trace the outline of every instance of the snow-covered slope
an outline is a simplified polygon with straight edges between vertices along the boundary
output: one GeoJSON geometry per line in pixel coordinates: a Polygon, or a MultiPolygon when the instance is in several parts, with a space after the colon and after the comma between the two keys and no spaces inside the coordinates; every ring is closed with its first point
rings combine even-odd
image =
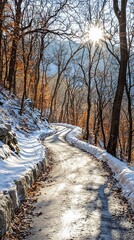
{"type": "Polygon", "coordinates": [[[7,191],[14,186],[14,181],[18,179],[31,169],[38,162],[44,159],[45,151],[44,146],[41,144],[40,137],[42,138],[53,133],[53,130],[45,119],[40,120],[40,112],[36,109],[32,112],[32,104],[30,100],[25,101],[25,107],[24,112],[21,117],[19,113],[20,109],[20,100],[16,98],[13,94],[9,95],[8,91],[7,91],[2,88],[0,90],[0,126],[7,126],[5,125],[11,126],[11,134],[13,134],[17,140],[17,151],[13,151],[9,145],[5,143],[1,139],[0,144],[0,191],[7,191]]]}

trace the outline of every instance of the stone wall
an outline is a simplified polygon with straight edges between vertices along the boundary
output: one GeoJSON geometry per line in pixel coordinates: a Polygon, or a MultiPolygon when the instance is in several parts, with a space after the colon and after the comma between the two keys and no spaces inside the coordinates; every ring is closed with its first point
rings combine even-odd
{"type": "Polygon", "coordinates": [[[28,190],[37,179],[43,172],[45,172],[47,165],[47,161],[45,158],[44,160],[37,163],[34,167],[34,168],[27,172],[26,175],[15,181],[14,186],[14,187],[7,192],[1,192],[0,195],[0,238],[5,234],[9,227],[12,220],[14,216],[15,212],[21,204],[21,202],[27,198],[27,196],[28,190]]]}

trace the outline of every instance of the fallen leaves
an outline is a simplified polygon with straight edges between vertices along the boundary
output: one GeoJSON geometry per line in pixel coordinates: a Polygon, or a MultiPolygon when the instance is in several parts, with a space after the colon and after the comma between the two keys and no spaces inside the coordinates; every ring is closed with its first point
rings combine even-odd
{"type": "Polygon", "coordinates": [[[25,238],[29,233],[30,227],[31,227],[32,217],[33,208],[32,203],[33,205],[34,200],[27,200],[23,202],[21,206],[16,213],[15,217],[13,221],[10,226],[9,230],[6,234],[4,239],[7,240],[21,240],[25,238]]]}
{"type": "Polygon", "coordinates": [[[42,215],[42,212],[37,212],[39,213],[35,213],[35,217],[36,216],[38,217],[42,215]]]}

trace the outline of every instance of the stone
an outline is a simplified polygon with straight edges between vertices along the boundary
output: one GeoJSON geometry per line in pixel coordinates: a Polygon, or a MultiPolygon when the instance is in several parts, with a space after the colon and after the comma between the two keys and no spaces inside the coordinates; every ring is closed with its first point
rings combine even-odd
{"type": "Polygon", "coordinates": [[[29,186],[32,186],[34,182],[34,178],[32,169],[27,173],[26,177],[27,175],[26,179],[27,185],[28,183],[29,181],[29,186]]]}
{"type": "Polygon", "coordinates": [[[7,123],[5,125],[9,132],[10,130],[11,132],[11,125],[7,123]]]}
{"type": "Polygon", "coordinates": [[[15,181],[15,183],[17,187],[17,191],[20,202],[26,199],[27,195],[27,185],[25,177],[21,177],[21,179],[15,181]]]}
{"type": "Polygon", "coordinates": [[[3,151],[1,147],[0,150],[0,158],[5,159],[6,157],[5,153],[3,151]]]}
{"type": "Polygon", "coordinates": [[[5,233],[7,229],[8,229],[10,224],[13,217],[13,208],[12,201],[9,195],[8,194],[6,195],[1,195],[0,198],[0,237],[2,237],[5,233]]]}
{"type": "Polygon", "coordinates": [[[14,187],[8,191],[9,194],[12,200],[13,206],[14,213],[18,208],[19,206],[18,194],[17,196],[17,190],[16,186],[14,187]]]}
{"type": "MultiPolygon", "coordinates": [[[[44,160],[35,165],[34,168],[30,169],[26,174],[26,175],[22,177],[18,180],[14,181],[15,183],[15,185],[9,190],[2,193],[0,193],[0,240],[6,232],[8,230],[15,213],[15,212],[21,204],[21,202],[27,198],[28,194],[28,190],[31,185],[32,187],[32,185],[41,173],[42,172],[44,172],[46,168],[46,163],[45,158],[44,160]]],[[[7,145],[4,146],[8,147],[7,145]]]]}
{"type": "Polygon", "coordinates": [[[13,138],[13,142],[16,144],[18,144],[18,142],[16,138],[14,136],[13,138]]]}
{"type": "Polygon", "coordinates": [[[3,136],[3,138],[7,135],[8,131],[8,129],[4,124],[0,124],[0,138],[2,138],[3,136]]]}
{"type": "Polygon", "coordinates": [[[6,231],[6,219],[4,213],[5,212],[0,209],[0,237],[2,237],[6,231]]]}
{"type": "Polygon", "coordinates": [[[7,134],[8,138],[8,141],[11,141],[14,137],[11,131],[10,130],[7,134]]]}
{"type": "Polygon", "coordinates": [[[16,150],[16,145],[11,142],[10,141],[9,145],[11,149],[11,150],[15,152],[16,150]]]}

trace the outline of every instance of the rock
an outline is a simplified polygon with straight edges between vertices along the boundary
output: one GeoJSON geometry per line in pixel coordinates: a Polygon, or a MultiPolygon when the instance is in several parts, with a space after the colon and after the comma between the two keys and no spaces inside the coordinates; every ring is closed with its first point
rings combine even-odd
{"type": "Polygon", "coordinates": [[[43,134],[40,134],[39,138],[41,141],[45,140],[46,136],[46,133],[41,133],[43,134]]]}
{"type": "Polygon", "coordinates": [[[7,144],[8,140],[7,134],[6,136],[4,136],[0,137],[0,140],[5,144],[7,144]]]}
{"type": "Polygon", "coordinates": [[[4,138],[7,134],[8,133],[8,129],[4,124],[0,124],[0,139],[4,138]]]}
{"type": "Polygon", "coordinates": [[[10,130],[11,132],[11,125],[7,123],[5,125],[9,132],[10,130]]]}
{"type": "Polygon", "coordinates": [[[18,142],[16,138],[14,136],[13,138],[13,142],[16,144],[18,144],[18,142]]]}
{"type": "MultiPolygon", "coordinates": [[[[15,186],[7,192],[5,190],[5,194],[4,194],[0,192],[0,240],[2,237],[6,232],[8,230],[15,213],[15,212],[18,208],[21,205],[22,201],[26,199],[28,195],[28,190],[31,185],[32,187],[32,185],[40,174],[46,170],[46,164],[47,160],[45,158],[44,160],[38,163],[31,169],[26,174],[26,175],[15,181],[15,186]]],[[[39,213],[40,215],[42,214],[40,213],[39,213]]]]}
{"type": "Polygon", "coordinates": [[[29,186],[29,187],[33,185],[34,181],[34,178],[32,169],[26,174],[25,179],[26,177],[26,181],[29,186]]]}
{"type": "Polygon", "coordinates": [[[10,130],[7,134],[8,138],[8,141],[12,141],[14,137],[11,131],[10,130]]]}
{"type": "Polygon", "coordinates": [[[6,157],[6,156],[2,149],[0,147],[0,158],[5,159],[6,157]]]}
{"type": "Polygon", "coordinates": [[[10,133],[9,131],[7,135],[8,139],[7,143],[12,149],[11,144],[13,145],[17,145],[18,142],[13,132],[11,130],[10,133]]]}
{"type": "Polygon", "coordinates": [[[11,151],[8,145],[4,144],[3,143],[2,150],[4,153],[6,157],[10,154],[11,151]]]}
{"type": "Polygon", "coordinates": [[[15,152],[16,150],[16,145],[14,143],[10,142],[9,145],[11,149],[11,150],[15,152]]]}
{"type": "Polygon", "coordinates": [[[0,209],[0,236],[1,238],[6,231],[6,221],[4,213],[5,212],[0,209]]]}
{"type": "Polygon", "coordinates": [[[11,130],[11,125],[6,125],[6,126],[5,128],[4,124],[1,124],[3,128],[0,129],[2,129],[1,132],[0,139],[4,144],[9,146],[11,150],[17,153],[19,152],[19,148],[17,144],[18,144],[18,142],[15,136],[14,132],[8,130],[11,130]],[[5,132],[3,129],[5,129],[6,128],[5,132]]]}
{"type": "Polygon", "coordinates": [[[11,221],[13,217],[13,208],[12,201],[9,195],[6,195],[0,194],[0,237],[4,236],[3,235],[9,227],[11,221]]]}
{"type": "Polygon", "coordinates": [[[19,205],[18,197],[17,193],[17,189],[15,185],[13,188],[8,191],[10,196],[12,200],[13,205],[13,209],[14,211],[18,209],[19,205]]]}
{"type": "Polygon", "coordinates": [[[17,185],[17,190],[20,202],[26,199],[27,195],[27,192],[28,188],[27,183],[25,177],[21,177],[20,179],[15,181],[16,187],[17,185]]]}

